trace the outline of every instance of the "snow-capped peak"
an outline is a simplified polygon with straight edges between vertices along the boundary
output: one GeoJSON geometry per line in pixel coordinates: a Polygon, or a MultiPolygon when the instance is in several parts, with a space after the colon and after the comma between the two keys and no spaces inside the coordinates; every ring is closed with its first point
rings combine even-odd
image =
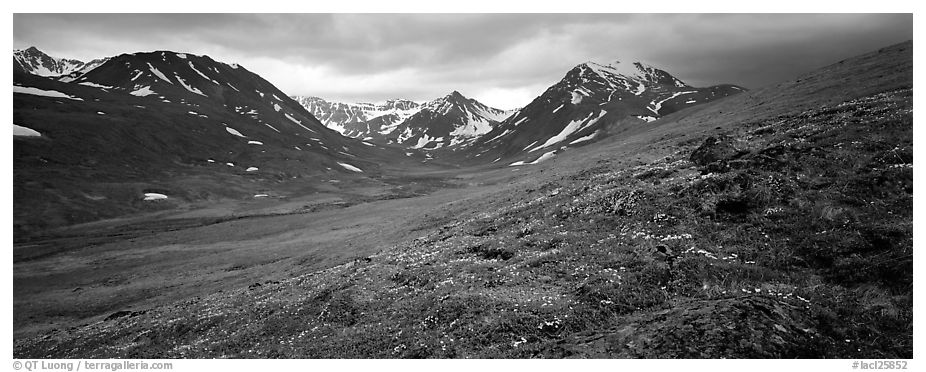
{"type": "Polygon", "coordinates": [[[454,91],[445,96],[432,101],[425,104],[423,108],[439,114],[445,115],[455,108],[460,108],[465,111],[469,103],[465,97],[457,91],[454,91]]]}
{"type": "MultiPolygon", "coordinates": [[[[66,75],[84,68],[87,64],[79,60],[51,57],[33,46],[24,50],[14,50],[14,69],[19,69],[25,72],[42,76],[57,76],[66,75]]],[[[90,68],[100,65],[96,64],[90,68]]]]}
{"type": "Polygon", "coordinates": [[[688,85],[666,72],[643,62],[628,62],[614,61],[608,64],[602,64],[590,61],[577,66],[581,73],[589,73],[594,74],[609,81],[622,78],[642,82],[649,84],[669,85],[677,87],[686,87],[688,85]]]}
{"type": "Polygon", "coordinates": [[[420,104],[413,101],[402,99],[393,99],[387,100],[383,103],[378,105],[387,109],[392,110],[410,110],[418,108],[420,104]]]}
{"type": "Polygon", "coordinates": [[[421,110],[421,105],[413,101],[402,99],[391,99],[381,103],[347,103],[328,101],[319,97],[305,96],[293,96],[291,97],[310,112],[328,127],[350,137],[363,138],[367,137],[371,129],[365,126],[359,126],[368,130],[360,130],[353,127],[374,119],[381,118],[389,123],[396,124],[421,110]]]}
{"type": "Polygon", "coordinates": [[[646,77],[642,73],[641,63],[615,61],[609,64],[605,65],[590,61],[583,64],[596,73],[606,78],[608,74],[613,75],[619,75],[634,78],[642,78],[646,77]]]}
{"type": "Polygon", "coordinates": [[[499,121],[507,117],[511,112],[490,107],[474,99],[465,97],[457,91],[454,91],[445,96],[424,104],[423,108],[439,114],[445,115],[450,113],[454,110],[458,110],[465,114],[469,113],[473,116],[479,116],[494,121],[499,121]]]}
{"type": "Polygon", "coordinates": [[[411,117],[400,126],[404,127],[403,136],[398,137],[398,142],[404,144],[415,143],[417,147],[431,149],[468,143],[489,132],[501,121],[507,117],[513,112],[498,109],[487,106],[474,99],[465,97],[459,91],[453,91],[445,96],[424,104],[420,113],[411,117]],[[428,145],[423,145],[420,141],[424,141],[428,145]]]}

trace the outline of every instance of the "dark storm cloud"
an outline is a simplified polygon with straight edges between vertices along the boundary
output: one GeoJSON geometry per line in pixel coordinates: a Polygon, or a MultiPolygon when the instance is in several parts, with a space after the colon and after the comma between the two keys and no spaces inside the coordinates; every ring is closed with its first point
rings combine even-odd
{"type": "Polygon", "coordinates": [[[428,99],[456,90],[499,105],[522,105],[563,76],[574,65],[589,60],[640,59],[667,70],[690,84],[736,83],[752,88],[780,81],[853,55],[912,38],[912,15],[878,14],[526,14],[84,14],[18,14],[14,16],[14,47],[21,48],[35,45],[52,55],[88,59],[127,52],[163,49],[209,55],[222,61],[242,63],[291,94],[307,94],[343,100],[380,100],[392,97],[428,99]]]}

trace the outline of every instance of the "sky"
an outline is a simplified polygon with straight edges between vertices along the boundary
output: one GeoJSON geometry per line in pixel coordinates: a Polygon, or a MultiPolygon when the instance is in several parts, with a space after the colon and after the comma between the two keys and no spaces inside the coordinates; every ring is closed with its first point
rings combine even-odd
{"type": "Polygon", "coordinates": [[[379,102],[396,97],[424,102],[456,91],[494,107],[505,109],[520,108],[562,78],[572,67],[583,62],[642,61],[666,71],[694,87],[728,83],[753,88],[780,82],[840,60],[913,38],[912,14],[21,14],[13,14],[13,48],[22,49],[33,46],[55,57],[87,60],[126,53],[165,50],[208,56],[227,63],[239,63],[291,95],[309,95],[342,102],[379,102]]]}

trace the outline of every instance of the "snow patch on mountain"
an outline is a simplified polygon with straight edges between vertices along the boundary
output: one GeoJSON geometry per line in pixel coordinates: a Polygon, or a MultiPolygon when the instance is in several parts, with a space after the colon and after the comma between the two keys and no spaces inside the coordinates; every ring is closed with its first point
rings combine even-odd
{"type": "Polygon", "coordinates": [[[561,132],[547,140],[544,144],[530,150],[529,153],[555,144],[561,142],[571,135],[577,133],[594,124],[608,112],[601,110],[598,116],[593,118],[596,113],[592,112],[585,118],[571,121],[563,128],[561,132]]]}
{"type": "Polygon", "coordinates": [[[547,152],[542,155],[533,161],[526,164],[524,161],[519,161],[509,164],[509,166],[533,165],[534,165],[547,160],[555,156],[556,154],[556,149],[551,151],[547,152]]]}
{"type": "Polygon", "coordinates": [[[355,172],[362,173],[363,171],[359,168],[350,164],[345,163],[341,162],[337,162],[340,166],[348,170],[355,172]]]}
{"type": "Polygon", "coordinates": [[[144,196],[143,200],[146,201],[151,201],[168,199],[168,196],[165,195],[160,193],[145,193],[144,196]]]}
{"type": "Polygon", "coordinates": [[[34,137],[38,137],[42,135],[39,132],[30,128],[14,124],[13,123],[13,136],[34,137]]]}
{"type": "Polygon", "coordinates": [[[595,138],[598,135],[599,131],[596,131],[591,134],[577,139],[572,141],[569,143],[570,145],[588,141],[595,138]]]}
{"type": "Polygon", "coordinates": [[[180,76],[175,74],[175,76],[180,84],[189,91],[196,94],[206,97],[206,95],[201,91],[195,87],[192,86],[186,83],[180,76]]]}
{"type": "Polygon", "coordinates": [[[220,85],[217,81],[204,74],[204,73],[198,70],[194,65],[192,61],[188,61],[188,64],[191,69],[205,79],[209,80],[215,84],[220,85]]]}
{"type": "Polygon", "coordinates": [[[143,86],[145,87],[138,88],[130,93],[131,95],[138,96],[146,96],[156,94],[149,86],[143,86]]]}
{"type": "Polygon", "coordinates": [[[420,149],[426,146],[430,143],[434,141],[440,141],[444,139],[442,138],[437,138],[428,136],[430,135],[425,134],[418,138],[418,139],[417,143],[413,146],[411,146],[411,148],[416,149],[420,149]]]}
{"type": "MultiPolygon", "coordinates": [[[[580,104],[584,98],[590,95],[589,91],[583,88],[579,88],[570,92],[571,96],[571,103],[574,105],[580,104]]],[[[559,108],[553,111],[556,112],[559,108]]]]}
{"type": "Polygon", "coordinates": [[[225,127],[225,130],[229,133],[236,136],[243,138],[245,138],[247,137],[237,130],[230,127],[225,127]]]}
{"type": "Polygon", "coordinates": [[[493,128],[491,122],[477,117],[470,116],[468,121],[457,127],[450,133],[451,139],[451,146],[461,142],[466,138],[470,138],[480,136],[491,131],[493,128]]]}
{"type": "Polygon", "coordinates": [[[537,141],[535,141],[531,143],[521,150],[523,151],[528,149],[529,148],[530,148],[539,142],[539,140],[537,141]]]}
{"type": "Polygon", "coordinates": [[[91,82],[82,82],[77,84],[87,86],[94,87],[104,89],[113,89],[113,87],[104,85],[98,84],[91,82]]]}
{"type": "Polygon", "coordinates": [[[298,120],[287,113],[284,113],[284,116],[291,121],[310,132],[317,133],[316,131],[309,128],[304,125],[298,120]]]}
{"type": "Polygon", "coordinates": [[[657,101],[651,102],[652,108],[649,109],[658,115],[663,103],[667,101],[675,98],[681,95],[686,94],[696,93],[696,91],[685,91],[673,93],[670,97],[657,101]]]}
{"type": "Polygon", "coordinates": [[[487,142],[491,142],[496,140],[512,132],[511,130],[507,129],[500,134],[486,141],[487,142]]]}
{"type": "Polygon", "coordinates": [[[163,80],[171,84],[174,84],[167,77],[166,75],[165,75],[159,70],[153,66],[152,66],[150,62],[146,63],[149,67],[149,71],[162,80],[163,80]]]}
{"type": "Polygon", "coordinates": [[[13,92],[16,93],[27,94],[41,96],[56,98],[65,98],[73,100],[83,101],[83,99],[76,97],[71,96],[61,92],[53,90],[45,90],[33,87],[29,87],[19,86],[13,85],[13,92]]]}

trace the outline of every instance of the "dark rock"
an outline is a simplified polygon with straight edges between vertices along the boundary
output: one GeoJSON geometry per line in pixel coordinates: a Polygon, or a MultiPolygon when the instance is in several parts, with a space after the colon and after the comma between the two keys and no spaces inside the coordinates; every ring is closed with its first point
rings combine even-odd
{"type": "Polygon", "coordinates": [[[706,166],[712,163],[719,161],[731,160],[743,155],[745,152],[738,151],[733,145],[732,139],[726,136],[719,136],[715,137],[711,136],[706,139],[703,144],[693,151],[690,156],[689,160],[700,166],[706,166]]]}
{"type": "Polygon", "coordinates": [[[484,259],[490,260],[495,259],[504,260],[508,260],[514,257],[515,253],[506,249],[491,247],[485,244],[481,244],[470,248],[470,253],[476,253],[484,259]]]}
{"type": "Polygon", "coordinates": [[[660,244],[655,247],[655,254],[656,258],[664,261],[671,267],[672,267],[677,256],[671,248],[663,244],[660,244]]]}
{"type": "Polygon", "coordinates": [[[133,311],[121,310],[123,311],[118,311],[106,317],[103,321],[108,321],[124,317],[134,317],[143,314],[147,312],[146,310],[140,311],[133,311]]]}
{"type": "Polygon", "coordinates": [[[730,215],[744,215],[749,213],[753,208],[749,199],[742,197],[725,197],[720,199],[715,208],[716,213],[730,215]]]}
{"type": "Polygon", "coordinates": [[[127,317],[131,315],[131,311],[118,311],[114,313],[113,313],[104,319],[106,321],[112,320],[123,317],[127,317]]]}
{"type": "Polygon", "coordinates": [[[637,202],[641,199],[642,195],[634,190],[628,193],[623,193],[616,197],[612,205],[611,209],[613,213],[619,216],[630,216],[634,214],[637,207],[637,202]]]}
{"type": "Polygon", "coordinates": [[[667,257],[674,256],[674,251],[666,245],[660,244],[655,247],[656,251],[658,255],[667,257]]]}

